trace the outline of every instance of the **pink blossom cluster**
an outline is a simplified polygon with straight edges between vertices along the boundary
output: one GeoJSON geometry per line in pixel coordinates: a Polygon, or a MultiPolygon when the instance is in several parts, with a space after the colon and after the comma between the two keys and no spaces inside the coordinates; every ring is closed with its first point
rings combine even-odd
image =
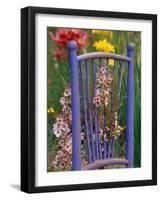
{"type": "MultiPolygon", "coordinates": [[[[71,102],[71,90],[70,86],[66,86],[63,95],[60,99],[60,102],[62,106],[62,110],[61,114],[57,116],[55,123],[53,124],[53,128],[52,130],[54,135],[59,139],[58,144],[58,151],[53,160],[51,164],[54,169],[55,170],[60,171],[67,170],[71,170],[72,158],[72,121],[71,102]]],[[[81,136],[81,140],[84,140],[85,136],[85,135],[82,131],[81,136]]],[[[87,164],[85,160],[85,158],[82,159],[82,164],[87,164]]],[[[84,156],[82,157],[85,157],[85,153],[83,154],[84,156]]],[[[82,151],[83,152],[84,152],[83,148],[82,151]]]]}
{"type": "Polygon", "coordinates": [[[107,126],[104,128],[102,127],[99,129],[100,141],[103,145],[103,143],[105,142],[103,141],[108,142],[114,137],[116,140],[121,134],[121,132],[125,129],[123,128],[120,126],[119,126],[117,117],[117,113],[115,113],[115,116],[112,123],[110,119],[109,122],[107,119],[107,126]]]}
{"type": "Polygon", "coordinates": [[[62,113],[57,117],[55,122],[53,125],[53,133],[58,139],[59,137],[58,147],[59,149],[57,154],[52,162],[52,165],[56,171],[57,168],[57,170],[61,169],[62,170],[66,168],[70,168],[71,166],[71,158],[72,150],[71,131],[72,116],[71,107],[71,90],[69,86],[68,85],[65,89],[63,96],[62,98],[61,96],[60,102],[62,106],[62,113]]]}
{"type": "Polygon", "coordinates": [[[60,102],[63,107],[62,109],[62,113],[56,118],[56,123],[53,124],[53,132],[57,138],[58,137],[63,136],[63,137],[68,135],[71,131],[71,123],[72,119],[71,106],[70,107],[71,101],[71,91],[70,87],[66,87],[64,93],[63,97],[61,97],[60,102]]]}
{"type": "Polygon", "coordinates": [[[110,96],[112,89],[112,82],[114,81],[111,75],[106,73],[106,66],[104,65],[99,71],[96,75],[96,92],[94,97],[93,98],[93,104],[97,105],[96,106],[96,107],[100,107],[102,109],[99,109],[99,120],[100,126],[99,133],[101,142],[102,144],[105,140],[107,142],[113,137],[117,138],[121,133],[123,129],[118,123],[117,111],[118,109],[118,99],[116,99],[114,98],[113,106],[111,108],[111,94],[110,96]],[[108,112],[108,116],[109,116],[106,121],[106,127],[104,127],[104,112],[108,112]]]}
{"type": "Polygon", "coordinates": [[[97,106],[95,107],[103,106],[107,107],[109,103],[110,99],[111,84],[113,79],[112,78],[109,74],[107,76],[106,67],[107,66],[103,66],[100,70],[96,75],[96,93],[93,99],[93,103],[97,106]]]}
{"type": "Polygon", "coordinates": [[[69,134],[68,137],[67,135],[65,139],[65,137],[61,137],[58,143],[58,147],[59,149],[55,157],[52,161],[52,167],[54,167],[54,170],[66,170],[64,169],[68,170],[71,169],[71,162],[72,148],[72,144],[71,137],[69,134]]]}
{"type": "Polygon", "coordinates": [[[115,112],[111,113],[113,116],[112,117],[113,121],[110,126],[111,134],[112,132],[111,137],[114,137],[116,140],[121,134],[121,132],[125,129],[121,127],[118,122],[118,115],[116,109],[115,112]]]}

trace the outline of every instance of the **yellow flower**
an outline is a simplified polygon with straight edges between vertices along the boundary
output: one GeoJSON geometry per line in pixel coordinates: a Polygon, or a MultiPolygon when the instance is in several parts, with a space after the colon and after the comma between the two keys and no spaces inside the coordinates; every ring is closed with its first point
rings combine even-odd
{"type": "Polygon", "coordinates": [[[125,133],[124,132],[126,128],[126,126],[120,128],[121,133],[125,133]]]}
{"type": "Polygon", "coordinates": [[[93,45],[96,49],[98,51],[109,52],[113,52],[111,53],[115,52],[114,46],[109,43],[108,43],[106,39],[103,40],[95,41],[93,45]]]}
{"type": "Polygon", "coordinates": [[[108,61],[108,65],[111,66],[115,65],[114,64],[114,60],[113,59],[109,59],[108,61]]]}
{"type": "Polygon", "coordinates": [[[53,108],[51,106],[48,110],[48,113],[54,113],[55,112],[53,108]]]}
{"type": "Polygon", "coordinates": [[[92,32],[93,34],[106,36],[109,38],[107,39],[112,39],[113,36],[113,32],[108,30],[94,30],[96,29],[92,30],[92,32]]]}
{"type": "Polygon", "coordinates": [[[92,33],[95,34],[100,34],[101,32],[101,30],[92,30],[92,33]]]}

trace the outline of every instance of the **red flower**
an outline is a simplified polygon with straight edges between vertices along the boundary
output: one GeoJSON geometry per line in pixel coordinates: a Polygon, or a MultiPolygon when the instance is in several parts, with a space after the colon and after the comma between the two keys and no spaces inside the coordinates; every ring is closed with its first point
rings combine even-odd
{"type": "Polygon", "coordinates": [[[54,41],[58,46],[62,47],[66,47],[68,42],[71,40],[75,40],[77,42],[78,46],[78,48],[81,48],[79,49],[86,47],[88,44],[88,36],[87,32],[83,31],[85,30],[79,29],[73,29],[63,28],[59,28],[56,32],[54,36],[52,32],[49,32],[50,39],[54,41]]]}
{"type": "Polygon", "coordinates": [[[66,59],[67,58],[67,54],[65,50],[60,48],[58,48],[53,51],[53,56],[57,59],[63,59],[61,58],[66,59]]]}

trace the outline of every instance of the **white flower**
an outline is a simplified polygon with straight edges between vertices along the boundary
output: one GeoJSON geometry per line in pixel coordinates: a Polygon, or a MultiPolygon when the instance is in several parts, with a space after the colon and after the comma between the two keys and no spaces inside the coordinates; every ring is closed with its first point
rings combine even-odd
{"type": "Polygon", "coordinates": [[[68,105],[64,104],[62,110],[64,112],[68,110],[68,105]]]}
{"type": "Polygon", "coordinates": [[[101,100],[100,96],[95,96],[93,100],[93,102],[97,107],[101,105],[101,100]]]}
{"type": "Polygon", "coordinates": [[[62,153],[63,152],[59,150],[57,155],[60,157],[61,157],[62,153]]]}
{"type": "Polygon", "coordinates": [[[54,125],[53,123],[53,129],[57,129],[58,127],[56,122],[54,125]]]}
{"type": "Polygon", "coordinates": [[[108,133],[110,130],[111,130],[107,125],[106,128],[105,128],[108,133]]]}
{"type": "Polygon", "coordinates": [[[65,165],[65,162],[61,162],[60,167],[62,169],[64,169],[65,165]]]}
{"type": "Polygon", "coordinates": [[[72,146],[72,139],[70,137],[67,143],[67,145],[72,146]]]}
{"type": "Polygon", "coordinates": [[[117,116],[117,112],[115,112],[115,127],[119,126],[118,125],[117,116]]]}
{"type": "Polygon", "coordinates": [[[64,131],[65,134],[71,133],[69,132],[71,131],[69,127],[67,127],[64,131]]]}
{"type": "Polygon", "coordinates": [[[70,133],[71,129],[70,131],[70,128],[66,128],[65,132],[68,133],[70,133]]]}
{"type": "Polygon", "coordinates": [[[60,127],[63,132],[65,133],[69,133],[70,132],[70,128],[69,128],[67,123],[64,122],[64,124],[63,122],[61,127],[60,127]]]}
{"type": "Polygon", "coordinates": [[[121,126],[117,126],[117,127],[119,130],[120,132],[122,128],[121,126]]]}
{"type": "Polygon", "coordinates": [[[56,129],[52,132],[54,133],[56,137],[60,137],[62,135],[62,131],[58,129],[56,129]]]}
{"type": "Polygon", "coordinates": [[[103,129],[101,129],[99,130],[100,136],[103,135],[103,129]]]}
{"type": "Polygon", "coordinates": [[[99,78],[99,83],[101,84],[105,82],[106,81],[106,77],[107,76],[103,75],[99,78]]]}
{"type": "Polygon", "coordinates": [[[108,90],[104,90],[104,95],[108,96],[109,94],[109,88],[108,90]]]}
{"type": "Polygon", "coordinates": [[[85,138],[85,133],[83,132],[81,132],[81,140],[84,140],[85,138]]]}
{"type": "Polygon", "coordinates": [[[71,96],[71,89],[70,88],[66,88],[64,92],[64,96],[66,97],[71,96]]]}
{"type": "Polygon", "coordinates": [[[59,144],[62,148],[64,145],[64,140],[60,140],[59,143],[59,144]]]}
{"type": "Polygon", "coordinates": [[[108,84],[111,84],[112,80],[113,80],[111,76],[108,76],[108,84]]]}
{"type": "Polygon", "coordinates": [[[72,145],[68,144],[66,144],[65,147],[64,147],[67,152],[71,153],[72,149],[72,145]]]}
{"type": "Polygon", "coordinates": [[[64,121],[62,117],[57,117],[56,122],[63,123],[64,121]]]}
{"type": "Polygon", "coordinates": [[[116,133],[119,137],[120,135],[120,130],[116,130],[116,133]]]}
{"type": "Polygon", "coordinates": [[[62,125],[62,130],[65,131],[66,131],[67,127],[68,129],[68,124],[64,123],[62,125]]]}
{"type": "Polygon", "coordinates": [[[106,74],[106,70],[103,66],[100,70],[100,73],[105,74],[106,74]]]}
{"type": "Polygon", "coordinates": [[[63,126],[63,122],[55,122],[57,123],[53,124],[53,130],[61,129],[59,130],[61,130],[63,126]]]}
{"type": "Polygon", "coordinates": [[[61,97],[60,101],[61,105],[64,105],[65,103],[65,98],[63,97],[61,97]]]}
{"type": "Polygon", "coordinates": [[[109,105],[108,104],[108,99],[109,98],[105,97],[104,102],[105,106],[109,105]]]}
{"type": "Polygon", "coordinates": [[[107,136],[108,135],[104,134],[104,141],[107,142],[108,142],[107,136]]]}
{"type": "Polygon", "coordinates": [[[96,92],[96,96],[100,95],[101,93],[101,89],[97,89],[96,92]]]}
{"type": "Polygon", "coordinates": [[[51,164],[54,168],[57,164],[57,163],[54,159],[51,164]]]}
{"type": "Polygon", "coordinates": [[[60,158],[60,156],[58,155],[55,156],[55,161],[58,162],[60,158]]]}

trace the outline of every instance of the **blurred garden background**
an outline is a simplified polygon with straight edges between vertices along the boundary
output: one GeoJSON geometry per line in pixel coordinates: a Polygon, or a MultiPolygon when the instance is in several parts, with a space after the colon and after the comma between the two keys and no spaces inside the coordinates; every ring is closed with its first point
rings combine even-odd
{"type": "MultiPolygon", "coordinates": [[[[56,127],[55,122],[62,119],[57,117],[62,113],[63,107],[65,103],[69,116],[67,116],[70,124],[71,123],[70,119],[71,109],[69,108],[70,102],[69,95],[70,97],[70,68],[68,51],[67,47],[67,43],[71,40],[76,40],[78,45],[78,55],[84,53],[99,51],[115,53],[122,55],[127,55],[127,45],[130,41],[135,44],[135,56],[134,63],[135,61],[134,74],[135,99],[134,116],[134,167],[140,167],[141,163],[141,33],[139,32],[116,31],[108,30],[75,29],[61,28],[47,27],[47,57],[48,61],[47,65],[48,75],[48,83],[47,81],[48,89],[47,97],[48,113],[48,133],[47,137],[48,139],[48,151],[47,149],[48,157],[47,166],[48,172],[57,171],[61,170],[66,169],[64,165],[69,165],[68,169],[70,170],[71,162],[71,135],[68,139],[68,147],[69,155],[64,153],[65,158],[67,159],[65,163],[63,161],[60,168],[55,166],[57,161],[62,156],[60,140],[59,135],[61,134],[57,131],[55,135],[52,130],[56,127]]],[[[123,127],[126,123],[126,91],[127,85],[126,81],[127,77],[127,67],[125,67],[123,75],[122,89],[121,96],[120,104],[119,121],[123,127]]],[[[125,146],[120,144],[124,142],[125,138],[123,135],[117,145],[119,150],[121,154],[125,154],[125,146]]],[[[109,66],[112,71],[113,65],[113,60],[109,60],[109,66]]],[[[64,126],[67,132],[70,132],[69,127],[64,126]]],[[[118,73],[119,76],[119,70],[118,73]]]]}

